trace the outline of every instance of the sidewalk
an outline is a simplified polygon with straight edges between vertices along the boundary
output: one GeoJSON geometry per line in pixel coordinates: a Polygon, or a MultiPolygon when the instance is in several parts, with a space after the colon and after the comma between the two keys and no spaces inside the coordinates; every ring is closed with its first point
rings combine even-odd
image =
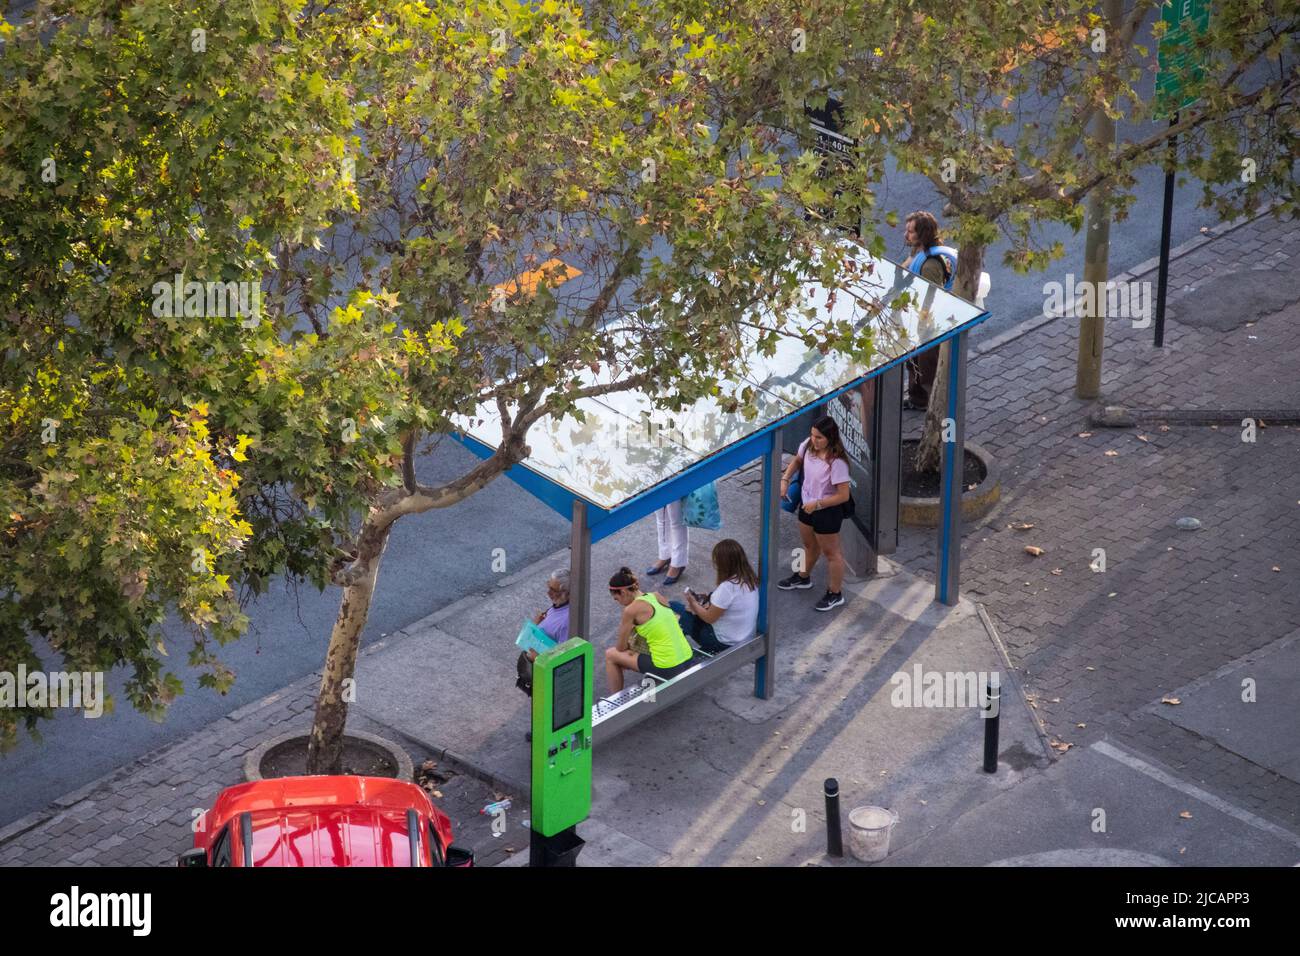
{"type": "MultiPolygon", "coordinates": [[[[1004,473],[1001,503],[980,525],[964,529],[961,592],[986,604],[1050,735],[1081,748],[1108,736],[1293,832],[1300,832],[1300,678],[1285,645],[1300,629],[1300,427],[1267,424],[1270,410],[1300,418],[1300,289],[1293,272],[1300,222],[1277,222],[1267,215],[1193,243],[1196,248],[1172,262],[1165,348],[1152,348],[1152,330],[1114,319],[1107,324],[1102,381],[1105,403],[1171,412],[1168,425],[1152,419],[1133,429],[1105,429],[1089,424],[1090,404],[1073,398],[1077,319],[1054,319],[970,362],[967,436],[994,452],[1004,473]],[[1183,720],[1201,693],[1193,682],[1239,660],[1234,707],[1201,722],[1183,720]],[[1175,411],[1225,410],[1219,425],[1180,425],[1175,411]],[[1242,418],[1265,419],[1253,443],[1242,441],[1242,418]],[[1199,518],[1202,529],[1189,532],[1174,527],[1181,516],[1199,518]],[[1259,685],[1255,702],[1241,701],[1245,677],[1259,685]],[[1275,739],[1291,756],[1248,742],[1275,739]],[[1105,551],[1106,571],[1092,572],[1097,548],[1105,551]],[[1046,549],[1038,559],[1024,553],[1026,544],[1046,549]]],[[[901,536],[898,558],[914,572],[928,576],[934,560],[931,537],[911,532],[901,536]]],[[[1155,283],[1154,261],[1139,268],[1134,278],[1155,283]]],[[[921,424],[909,415],[904,430],[921,424]]]]}
{"type": "MultiPolygon", "coordinates": [[[[1087,426],[1088,406],[1073,399],[1074,321],[1054,320],[976,355],[971,365],[968,436],[997,454],[1004,470],[1002,504],[964,538],[962,601],[953,609],[932,603],[933,533],[905,531],[886,575],[846,585],[847,605],[827,615],[810,610],[820,591],[779,593],[774,612],[780,636],[774,701],[752,697],[752,669],[742,670],[615,739],[596,754],[594,801],[582,864],[825,865],[822,779],[839,777],[845,809],[874,802],[900,813],[889,864],[1087,863],[1292,865],[1300,858],[1300,735],[1296,734],[1300,678],[1300,442],[1295,427],[1265,427],[1254,444],[1242,443],[1237,425],[1109,430],[1087,426]],[[893,707],[891,676],[922,671],[1003,672],[999,773],[980,772],[983,722],[973,707],[893,707]],[[1094,548],[1106,549],[1107,572],[1089,571],[1094,548]],[[1178,531],[1174,519],[1198,516],[1202,531],[1178,531]],[[1036,560],[1023,552],[1026,543],[1048,550],[1036,560]],[[1256,701],[1240,700],[1249,678],[1256,701]]],[[[417,763],[432,755],[443,769],[467,769],[442,790],[459,841],[474,846],[482,863],[525,861],[527,699],[514,688],[514,640],[521,618],[545,602],[543,582],[563,553],[465,599],[367,649],[360,657],[350,726],[404,741],[417,763]],[[504,836],[494,839],[477,808],[505,791],[516,800],[504,836]]],[[[1152,355],[1149,332],[1109,327],[1104,380],[1114,400],[1142,408],[1300,409],[1300,308],[1265,312],[1279,284],[1232,278],[1264,248],[1292,249],[1298,229],[1266,218],[1214,238],[1174,262],[1167,348],[1152,355]],[[1212,316],[1213,328],[1182,324],[1222,274],[1219,295],[1255,325],[1224,329],[1233,315],[1212,316]]],[[[189,821],[222,787],[238,782],[241,756],[262,738],[309,724],[317,679],[305,679],[0,830],[0,864],[167,864],[189,844],[189,821]]],[[[708,548],[725,534],[757,554],[757,473],[751,469],[722,482],[725,531],[694,534],[685,585],[708,588],[708,548]]],[[[594,582],[622,563],[647,563],[654,537],[646,521],[594,547],[594,582]]],[[[614,634],[615,606],[597,587],[591,606],[598,649],[614,634]]],[[[797,543],[792,521],[782,520],[784,554],[797,543]]]]}
{"type": "MultiPolygon", "coordinates": [[[[766,701],[753,697],[753,667],[743,669],[621,735],[596,753],[592,817],[600,839],[584,863],[799,864],[824,842],[823,781],[837,776],[847,804],[883,803],[901,811],[897,840],[905,843],[940,826],[949,814],[989,799],[1050,762],[1026,708],[1010,688],[1001,716],[1003,770],[995,776],[980,773],[983,721],[974,706],[906,709],[891,706],[891,676],[900,671],[1006,672],[973,606],[968,600],[951,609],[933,602],[933,586],[906,572],[891,571],[870,581],[846,583],[847,605],[826,615],[811,608],[820,592],[778,592],[774,613],[779,638],[774,699],[766,701]]],[[[446,742],[464,759],[516,794],[527,792],[529,700],[514,688],[512,639],[522,619],[544,601],[547,563],[508,586],[421,624],[358,666],[358,709],[427,748],[446,742]],[[367,687],[419,687],[415,694],[376,694],[367,687]]],[[[720,493],[727,524],[721,532],[692,532],[690,566],[682,584],[711,589],[708,555],[717,539],[734,535],[751,555],[757,553],[759,478],[753,469],[721,483],[720,493]]],[[[642,522],[593,547],[592,634],[599,649],[616,634],[619,608],[599,587],[601,574],[646,554],[654,539],[642,522]]],[[[782,555],[799,544],[792,521],[782,521],[782,555]]],[[[604,674],[596,674],[595,692],[604,693],[604,674]]]]}

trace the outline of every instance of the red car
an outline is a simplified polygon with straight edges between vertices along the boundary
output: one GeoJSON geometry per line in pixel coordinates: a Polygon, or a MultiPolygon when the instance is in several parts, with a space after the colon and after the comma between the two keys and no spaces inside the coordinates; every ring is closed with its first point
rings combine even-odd
{"type": "Polygon", "coordinates": [[[228,787],[219,796],[194,839],[194,848],[179,856],[178,866],[323,867],[383,866],[388,867],[473,866],[473,853],[453,845],[450,821],[416,784],[387,778],[352,776],[306,776],[270,779],[228,787]]]}

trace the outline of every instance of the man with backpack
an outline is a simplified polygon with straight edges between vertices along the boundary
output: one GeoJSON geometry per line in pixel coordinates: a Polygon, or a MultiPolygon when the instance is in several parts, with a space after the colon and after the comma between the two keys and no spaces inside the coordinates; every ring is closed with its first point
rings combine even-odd
{"type": "MultiPolygon", "coordinates": [[[[929,211],[918,210],[907,217],[905,224],[905,241],[913,254],[903,263],[905,269],[948,291],[952,290],[956,278],[957,262],[957,249],[941,244],[937,220],[929,211]]],[[[909,382],[903,408],[923,411],[928,406],[929,396],[937,371],[939,350],[934,348],[907,362],[909,382]]]]}

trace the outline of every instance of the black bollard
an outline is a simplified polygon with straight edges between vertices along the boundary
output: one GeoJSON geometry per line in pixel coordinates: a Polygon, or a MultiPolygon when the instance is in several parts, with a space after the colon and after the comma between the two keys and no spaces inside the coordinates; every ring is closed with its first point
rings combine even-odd
{"type": "Polygon", "coordinates": [[[995,672],[988,676],[986,691],[987,696],[985,709],[981,716],[985,718],[983,771],[987,773],[995,773],[997,768],[1000,709],[1000,676],[995,672]]]}
{"type": "Polygon", "coordinates": [[[827,825],[827,851],[829,856],[838,857],[843,857],[838,782],[836,778],[826,778],[824,785],[824,789],[827,825]]]}

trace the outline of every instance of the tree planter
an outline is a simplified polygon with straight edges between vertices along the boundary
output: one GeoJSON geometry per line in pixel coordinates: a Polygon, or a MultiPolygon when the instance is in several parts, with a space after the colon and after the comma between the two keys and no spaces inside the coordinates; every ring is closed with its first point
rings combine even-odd
{"type": "MultiPolygon", "coordinates": [[[[358,731],[344,734],[344,773],[369,776],[381,776],[410,781],[414,779],[413,762],[407,753],[395,743],[378,736],[358,731]]],[[[243,771],[244,779],[249,782],[277,777],[304,775],[310,733],[298,731],[278,736],[263,742],[245,756],[243,771]]]]}
{"type": "MultiPolygon", "coordinates": [[[[965,445],[966,461],[963,473],[964,487],[974,484],[975,488],[963,491],[961,505],[963,522],[968,523],[976,521],[987,515],[1000,498],[1000,473],[990,453],[979,445],[968,441],[965,445]]],[[[904,440],[901,449],[902,468],[899,519],[901,524],[913,527],[938,527],[942,516],[942,502],[938,494],[938,478],[931,480],[933,494],[906,494],[916,488],[917,482],[912,474],[910,465],[918,443],[914,440],[904,440]]]]}

